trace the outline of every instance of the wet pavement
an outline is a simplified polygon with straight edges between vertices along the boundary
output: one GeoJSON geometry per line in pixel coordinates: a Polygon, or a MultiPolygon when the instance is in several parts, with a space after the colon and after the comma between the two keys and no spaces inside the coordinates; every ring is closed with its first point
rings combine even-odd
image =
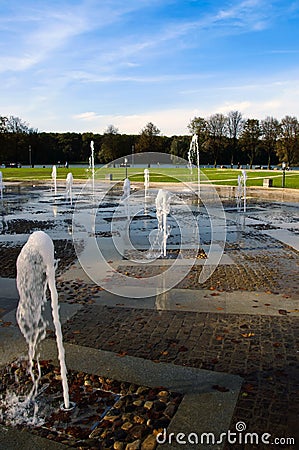
{"type": "MultiPolygon", "coordinates": [[[[72,210],[61,195],[55,206],[47,189],[41,198],[35,189],[32,202],[27,199],[33,194],[30,188],[25,201],[21,192],[12,195],[2,211],[2,238],[0,248],[0,277],[14,279],[16,258],[30,231],[43,228],[52,237],[59,262],[57,284],[60,302],[78,305],[78,309],[63,326],[64,339],[67,343],[111,352],[120,357],[127,355],[153,361],[238,375],[244,380],[231,422],[231,429],[240,421],[244,422],[249,432],[268,433],[276,437],[296,437],[298,442],[299,387],[298,340],[299,336],[298,229],[298,205],[293,203],[260,202],[256,200],[249,206],[247,214],[238,214],[231,202],[226,209],[226,238],[223,263],[217,266],[210,277],[199,285],[198,279],[203,269],[202,262],[195,265],[172,291],[175,300],[169,301],[170,296],[162,294],[146,301],[109,294],[90,280],[78,264],[70,233],[72,210]],[[234,306],[229,308],[230,296],[234,306]],[[190,292],[195,292],[192,300],[190,292]]],[[[162,273],[163,264],[135,265],[125,260],[115,261],[119,271],[136,278],[162,273]]],[[[4,291],[0,303],[0,326],[9,328],[6,314],[16,306],[16,297],[8,298],[4,291]]],[[[201,246],[209,245],[210,233],[206,216],[201,223],[201,246]]],[[[152,217],[147,221],[142,217],[143,234],[147,230],[152,217]]],[[[105,217],[113,212],[113,202],[106,205],[105,217]]],[[[255,446],[233,445],[226,448],[255,448],[255,446]]],[[[112,235],[102,234],[98,238],[108,242],[112,235]]],[[[139,235],[136,246],[143,247],[145,243],[139,235]]],[[[168,243],[175,246],[176,234],[168,243]]],[[[138,221],[134,222],[134,231],[138,233],[138,221]]],[[[283,445],[279,448],[296,448],[283,445]]]]}

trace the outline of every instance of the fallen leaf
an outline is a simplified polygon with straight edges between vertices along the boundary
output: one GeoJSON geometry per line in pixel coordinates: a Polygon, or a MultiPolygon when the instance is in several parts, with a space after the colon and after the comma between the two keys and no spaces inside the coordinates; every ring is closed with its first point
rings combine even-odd
{"type": "Polygon", "coordinates": [[[219,341],[221,341],[225,338],[222,336],[216,336],[216,340],[219,341]]]}
{"type": "Polygon", "coordinates": [[[253,384],[247,383],[243,386],[244,391],[248,393],[253,392],[255,390],[255,386],[253,384]]]}
{"type": "Polygon", "coordinates": [[[8,327],[13,324],[12,323],[12,322],[3,322],[2,325],[2,327],[8,327]]]}
{"type": "Polygon", "coordinates": [[[242,337],[247,338],[254,336],[255,336],[255,334],[251,332],[247,333],[243,333],[242,334],[241,333],[242,337]]]}
{"type": "Polygon", "coordinates": [[[216,310],[220,310],[218,311],[223,310],[225,309],[222,307],[217,307],[216,310]]]}
{"type": "Polygon", "coordinates": [[[120,351],[117,355],[117,356],[122,357],[127,355],[129,353],[126,351],[120,351]]]}
{"type": "Polygon", "coordinates": [[[166,355],[164,356],[168,355],[168,351],[163,351],[162,350],[161,355],[166,355]]]}
{"type": "Polygon", "coordinates": [[[274,344],[273,342],[273,346],[277,348],[282,346],[281,345],[279,342],[275,342],[274,344]]]}
{"type": "Polygon", "coordinates": [[[79,334],[82,332],[79,330],[75,330],[71,332],[74,334],[79,334]]]}
{"type": "Polygon", "coordinates": [[[213,296],[219,296],[220,294],[216,292],[214,292],[209,295],[213,296]]]}

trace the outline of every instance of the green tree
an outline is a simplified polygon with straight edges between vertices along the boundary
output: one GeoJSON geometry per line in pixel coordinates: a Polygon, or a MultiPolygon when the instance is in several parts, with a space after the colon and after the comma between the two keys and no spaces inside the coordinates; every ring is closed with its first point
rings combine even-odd
{"type": "Polygon", "coordinates": [[[103,137],[100,151],[98,154],[99,161],[105,163],[111,162],[119,157],[120,139],[120,135],[118,130],[114,125],[109,125],[104,133],[103,137]]]}
{"type": "Polygon", "coordinates": [[[187,159],[188,150],[190,145],[190,138],[187,136],[183,136],[177,137],[179,136],[174,136],[172,139],[170,149],[171,158],[174,164],[178,163],[179,162],[179,158],[187,159]]]}
{"type": "Polygon", "coordinates": [[[247,119],[244,125],[244,127],[240,137],[240,142],[242,149],[247,155],[249,162],[250,169],[252,169],[252,166],[260,145],[260,140],[261,132],[260,127],[259,120],[255,119],[247,119]]]}
{"type": "MultiPolygon", "coordinates": [[[[197,135],[199,150],[199,158],[201,162],[203,161],[205,157],[206,156],[201,153],[206,153],[208,146],[209,134],[208,129],[208,125],[207,120],[201,117],[194,117],[190,122],[188,126],[189,132],[193,135],[197,135]]],[[[186,152],[185,158],[187,159],[187,154],[186,152]]],[[[190,143],[189,141],[189,145],[190,147],[190,143]]]]}
{"type": "Polygon", "coordinates": [[[261,122],[261,135],[263,147],[267,155],[267,160],[268,170],[271,166],[271,156],[275,155],[275,151],[277,146],[277,141],[281,130],[280,127],[279,121],[272,117],[268,116],[263,120],[261,122]]]}
{"type": "Polygon", "coordinates": [[[285,116],[281,121],[280,125],[281,129],[279,139],[277,143],[277,154],[279,158],[280,162],[286,162],[290,166],[299,162],[299,124],[297,118],[289,116],[285,116]]]}
{"type": "Polygon", "coordinates": [[[160,130],[150,121],[142,130],[137,140],[135,147],[136,152],[157,152],[161,151],[162,145],[162,140],[160,134],[160,130]]]}
{"type": "Polygon", "coordinates": [[[218,158],[220,153],[224,148],[226,144],[227,124],[227,118],[222,114],[218,113],[209,117],[207,124],[207,128],[208,136],[207,140],[204,145],[210,155],[212,155],[214,166],[215,167],[217,166],[218,158]]]}
{"type": "Polygon", "coordinates": [[[28,163],[28,159],[30,140],[30,136],[37,133],[37,131],[29,126],[29,124],[18,117],[10,116],[5,121],[6,128],[5,135],[6,133],[5,146],[5,157],[6,161],[13,162],[17,163],[18,162],[28,163]]]}

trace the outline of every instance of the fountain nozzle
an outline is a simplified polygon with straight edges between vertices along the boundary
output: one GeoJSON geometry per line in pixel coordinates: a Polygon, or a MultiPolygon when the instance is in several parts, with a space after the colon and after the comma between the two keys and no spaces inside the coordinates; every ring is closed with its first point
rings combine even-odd
{"type": "Polygon", "coordinates": [[[61,410],[66,412],[74,410],[76,407],[76,403],[74,402],[69,402],[69,406],[70,407],[66,408],[64,403],[61,404],[60,407],[61,410]]]}

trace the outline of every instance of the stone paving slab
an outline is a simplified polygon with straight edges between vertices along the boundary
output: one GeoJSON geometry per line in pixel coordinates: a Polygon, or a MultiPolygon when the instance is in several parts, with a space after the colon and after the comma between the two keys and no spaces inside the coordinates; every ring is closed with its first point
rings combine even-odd
{"type": "Polygon", "coordinates": [[[93,297],[94,301],[97,305],[112,307],[119,307],[143,309],[149,309],[171,311],[208,312],[223,314],[246,314],[250,315],[257,314],[262,315],[281,316],[282,314],[299,317],[299,305],[298,300],[289,297],[282,294],[274,294],[262,292],[244,292],[240,291],[226,292],[213,291],[205,289],[193,291],[185,289],[172,289],[172,290],[154,297],[140,299],[121,297],[104,291],[93,297]]]}
{"type": "MultiPolygon", "coordinates": [[[[176,433],[182,432],[186,434],[193,433],[200,435],[207,432],[214,433],[218,437],[221,432],[227,432],[242,383],[241,377],[217,372],[178,366],[170,364],[157,364],[145,359],[126,356],[122,359],[113,353],[75,345],[65,344],[67,368],[112,378],[121,381],[127,381],[139,385],[144,385],[152,387],[163,386],[171,390],[185,394],[184,398],[167,431],[176,433]],[[212,387],[216,385],[225,388],[223,393],[212,387]]],[[[49,445],[49,441],[32,435],[5,427],[0,427],[0,443],[5,443],[5,450],[13,450],[19,447],[32,450],[66,448],[62,445],[49,445]],[[22,445],[25,439],[27,445],[22,445]]],[[[42,345],[41,358],[54,360],[57,364],[57,349],[54,341],[46,340],[42,345]]],[[[167,444],[157,447],[165,450],[182,447],[172,442],[171,446],[167,444]]],[[[200,448],[223,449],[224,443],[212,446],[208,445],[200,448]]],[[[24,346],[18,349],[21,354],[24,350],[24,346]]]]}
{"type": "Polygon", "coordinates": [[[273,433],[274,429],[278,436],[295,436],[298,430],[296,426],[299,400],[299,372],[297,343],[299,332],[299,318],[286,315],[277,316],[234,314],[222,314],[179,311],[161,311],[120,307],[103,307],[95,304],[86,306],[74,316],[72,320],[64,325],[63,329],[65,340],[70,343],[111,351],[119,355],[128,355],[151,360],[157,363],[166,362],[182,366],[194,367],[241,375],[245,380],[240,394],[232,423],[243,420],[251,431],[273,433]]]}

